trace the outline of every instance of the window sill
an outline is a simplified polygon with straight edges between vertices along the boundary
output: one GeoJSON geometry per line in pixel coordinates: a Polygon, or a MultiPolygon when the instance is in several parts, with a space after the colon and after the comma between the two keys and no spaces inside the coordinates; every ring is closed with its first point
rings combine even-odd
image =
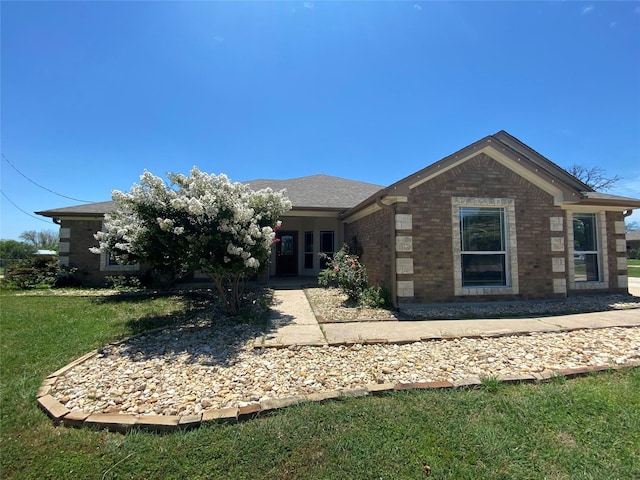
{"type": "Polygon", "coordinates": [[[482,287],[480,286],[478,287],[466,287],[456,288],[455,293],[456,296],[473,296],[496,295],[513,295],[518,294],[517,289],[512,286],[486,286],[482,287]]]}

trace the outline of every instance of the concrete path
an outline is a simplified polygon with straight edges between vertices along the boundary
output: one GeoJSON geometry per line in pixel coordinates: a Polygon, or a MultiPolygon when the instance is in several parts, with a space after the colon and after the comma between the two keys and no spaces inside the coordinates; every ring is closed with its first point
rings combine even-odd
{"type": "MultiPolygon", "coordinates": [[[[601,328],[619,326],[640,326],[640,309],[610,311],[549,317],[501,319],[446,320],[412,321],[386,321],[331,323],[319,325],[302,289],[290,286],[285,289],[275,289],[271,318],[271,330],[265,335],[264,346],[279,347],[294,345],[313,345],[322,346],[349,343],[405,343],[423,340],[470,336],[495,336],[534,332],[556,332],[587,328],[601,328]]],[[[629,289],[632,294],[640,296],[640,279],[630,279],[629,289]]]]}
{"type": "Polygon", "coordinates": [[[426,321],[376,322],[323,324],[323,327],[328,344],[337,344],[347,342],[372,342],[378,340],[394,343],[403,343],[434,339],[475,336],[495,336],[534,332],[554,332],[588,328],[597,328],[619,326],[640,326],[640,310],[615,311],[568,315],[552,317],[504,319],[489,319],[426,321]]]}
{"type": "Polygon", "coordinates": [[[326,345],[327,343],[304,292],[300,287],[295,289],[274,289],[274,305],[271,310],[271,329],[265,337],[264,346],[296,345],[326,345]]]}

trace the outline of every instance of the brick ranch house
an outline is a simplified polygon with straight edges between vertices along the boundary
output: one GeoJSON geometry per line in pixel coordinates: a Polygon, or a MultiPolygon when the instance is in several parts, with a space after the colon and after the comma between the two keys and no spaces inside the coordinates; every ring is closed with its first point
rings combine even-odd
{"type": "MultiPolygon", "coordinates": [[[[395,304],[467,301],[564,298],[572,294],[590,292],[628,293],[624,218],[640,205],[640,200],[598,193],[508,133],[501,131],[476,142],[387,187],[324,175],[316,175],[286,180],[258,180],[247,182],[252,188],[285,188],[294,208],[282,217],[283,223],[269,266],[269,276],[317,275],[322,267],[319,253],[333,253],[344,243],[355,245],[372,283],[389,289],[395,304]]],[[[108,257],[91,254],[89,248],[98,244],[92,235],[101,229],[104,214],[114,208],[112,201],[36,212],[60,225],[60,264],[78,268],[85,285],[103,284],[107,275],[144,273],[144,267],[112,264],[108,257]]]]}

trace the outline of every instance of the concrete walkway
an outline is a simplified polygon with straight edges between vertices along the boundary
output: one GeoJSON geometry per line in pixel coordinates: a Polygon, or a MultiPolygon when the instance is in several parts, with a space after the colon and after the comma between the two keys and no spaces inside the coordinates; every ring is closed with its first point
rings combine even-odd
{"type": "MultiPolygon", "coordinates": [[[[424,340],[458,337],[468,337],[497,336],[535,332],[557,332],[588,328],[623,327],[640,326],[640,309],[620,310],[548,317],[501,319],[443,320],[413,321],[379,321],[318,324],[307,299],[301,287],[290,284],[283,288],[274,285],[274,305],[271,317],[271,331],[266,334],[263,346],[274,347],[283,347],[293,345],[313,345],[322,346],[349,343],[406,343],[424,340]]],[[[629,292],[640,297],[640,279],[629,279],[629,292]]]]}
{"type": "Polygon", "coordinates": [[[270,317],[271,330],[265,337],[264,346],[307,345],[326,345],[327,342],[302,288],[274,289],[274,303],[270,317]]]}

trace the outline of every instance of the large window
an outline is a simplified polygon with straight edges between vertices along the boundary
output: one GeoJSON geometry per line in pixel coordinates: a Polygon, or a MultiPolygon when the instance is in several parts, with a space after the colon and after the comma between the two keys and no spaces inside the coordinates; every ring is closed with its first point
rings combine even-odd
{"type": "Polygon", "coordinates": [[[574,254],[574,278],[576,282],[581,282],[600,281],[596,214],[592,213],[573,213],[573,220],[574,254]]]}
{"type": "Polygon", "coordinates": [[[460,227],[462,287],[507,286],[508,272],[507,251],[505,235],[505,208],[460,207],[460,227]]]}

